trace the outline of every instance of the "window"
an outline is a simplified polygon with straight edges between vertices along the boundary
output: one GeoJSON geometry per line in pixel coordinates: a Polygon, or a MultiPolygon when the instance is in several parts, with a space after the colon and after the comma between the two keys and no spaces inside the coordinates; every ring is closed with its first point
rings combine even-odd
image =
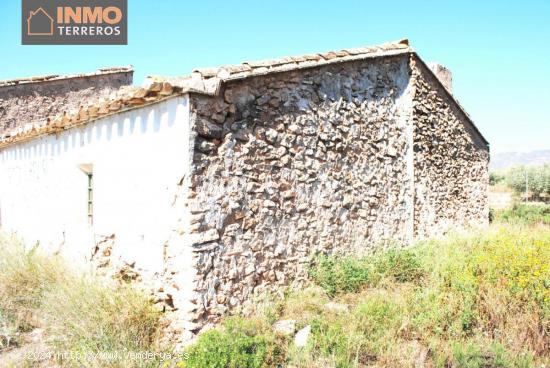
{"type": "Polygon", "coordinates": [[[91,226],[93,225],[93,164],[82,164],[78,166],[80,170],[83,171],[86,176],[87,189],[86,194],[86,213],[88,225],[91,226]]]}
{"type": "Polygon", "coordinates": [[[89,172],[91,173],[87,173],[88,181],[88,194],[87,198],[88,200],[87,204],[88,218],[88,222],[89,226],[93,226],[93,173],[89,172]]]}

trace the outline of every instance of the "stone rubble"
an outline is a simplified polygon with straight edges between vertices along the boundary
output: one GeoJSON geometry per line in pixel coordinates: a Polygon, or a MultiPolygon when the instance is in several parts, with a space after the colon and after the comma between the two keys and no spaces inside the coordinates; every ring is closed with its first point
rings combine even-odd
{"type": "Polygon", "coordinates": [[[277,333],[281,335],[287,336],[292,335],[296,332],[296,321],[294,320],[280,320],[282,321],[277,321],[273,326],[273,330],[277,333]]]}
{"type": "Polygon", "coordinates": [[[299,348],[306,347],[308,343],[309,337],[311,333],[311,326],[309,325],[298,331],[295,336],[294,341],[294,345],[299,348]]]}

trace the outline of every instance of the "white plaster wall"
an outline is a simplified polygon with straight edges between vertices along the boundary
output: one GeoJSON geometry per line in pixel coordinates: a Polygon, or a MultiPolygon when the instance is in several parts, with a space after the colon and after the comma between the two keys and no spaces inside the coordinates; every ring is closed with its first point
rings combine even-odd
{"type": "Polygon", "coordinates": [[[112,251],[129,263],[136,262],[136,266],[154,272],[163,270],[163,245],[168,240],[177,218],[173,206],[178,184],[189,168],[189,103],[186,95],[100,119],[78,128],[71,129],[58,135],[49,135],[0,150],[0,213],[2,230],[18,233],[31,245],[40,240],[40,245],[51,251],[60,251],[68,257],[79,262],[89,259],[96,240],[115,233],[116,244],[112,251]],[[88,226],[87,209],[87,176],[78,166],[92,163],[94,183],[94,226],[88,226]]]}

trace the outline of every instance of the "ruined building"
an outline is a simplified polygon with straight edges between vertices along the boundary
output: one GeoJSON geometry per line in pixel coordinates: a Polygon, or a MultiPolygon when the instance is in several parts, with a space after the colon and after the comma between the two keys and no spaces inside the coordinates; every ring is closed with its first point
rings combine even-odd
{"type": "MultiPolygon", "coordinates": [[[[189,77],[148,79],[143,87],[102,88],[110,93],[86,94],[71,93],[55,92],[66,97],[44,97],[49,80],[11,86],[11,98],[2,97],[2,125],[13,129],[4,132],[0,144],[0,213],[2,230],[16,232],[30,242],[38,240],[42,246],[99,269],[137,279],[152,290],[158,304],[164,307],[173,321],[169,329],[185,339],[232,309],[240,308],[256,293],[305,279],[309,258],[316,253],[361,253],[385,244],[407,244],[416,238],[438,234],[453,226],[488,223],[487,197],[489,145],[451,93],[451,73],[440,66],[428,67],[405,40],[383,45],[195,70],[189,77]],[[63,102],[36,115],[19,104],[20,87],[32,90],[37,102],[50,106],[51,99],[63,102]],[[77,109],[65,113],[65,102],[77,109]]],[[[112,87],[129,81],[123,78],[112,87]]]]}

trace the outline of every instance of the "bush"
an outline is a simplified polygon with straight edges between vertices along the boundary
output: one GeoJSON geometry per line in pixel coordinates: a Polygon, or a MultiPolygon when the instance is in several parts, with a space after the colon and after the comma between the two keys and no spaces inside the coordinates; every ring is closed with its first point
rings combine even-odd
{"type": "Polygon", "coordinates": [[[338,293],[349,292],[355,292],[373,280],[374,267],[368,260],[362,259],[356,259],[349,257],[336,257],[322,256],[317,259],[316,263],[310,270],[310,275],[316,282],[320,286],[331,296],[333,296],[338,293]]]}
{"type": "Polygon", "coordinates": [[[468,236],[454,236],[443,242],[431,241],[424,245],[425,259],[433,271],[424,290],[420,290],[412,305],[415,327],[449,340],[466,339],[480,332],[489,336],[497,336],[499,341],[515,351],[526,349],[537,354],[546,354],[550,352],[550,302],[550,233],[546,227],[501,226],[492,227],[489,231],[474,233],[468,236]]]}
{"type": "Polygon", "coordinates": [[[346,257],[323,256],[319,257],[310,269],[310,275],[314,281],[326,291],[331,297],[337,294],[355,292],[367,286],[375,286],[383,279],[389,279],[398,282],[413,282],[418,281],[422,278],[424,271],[420,262],[416,254],[409,250],[392,250],[360,258],[346,257]]]}
{"type": "Polygon", "coordinates": [[[497,211],[493,212],[494,219],[495,221],[515,223],[532,224],[540,223],[543,224],[550,224],[550,204],[537,204],[515,203],[512,207],[501,211],[497,211]]]}
{"type": "Polygon", "coordinates": [[[490,172],[489,177],[489,184],[492,185],[496,185],[504,182],[505,180],[505,175],[501,172],[490,172]]]}
{"type": "Polygon", "coordinates": [[[344,267],[342,258],[326,257],[313,266],[313,280],[341,303],[356,305],[347,313],[338,314],[316,307],[317,315],[310,315],[302,324],[311,324],[313,337],[308,350],[291,354],[290,361],[298,366],[314,366],[319,365],[348,367],[371,366],[414,366],[419,353],[424,349],[434,353],[430,359],[436,366],[462,367],[533,367],[536,360],[547,363],[550,352],[550,232],[547,227],[518,225],[496,225],[487,230],[474,231],[467,235],[450,234],[443,239],[425,241],[409,249],[391,251],[357,259],[346,258],[344,267]],[[366,275],[360,283],[341,269],[354,269],[353,275],[366,275]]]}
{"type": "MultiPolygon", "coordinates": [[[[368,298],[358,303],[350,312],[335,315],[327,313],[314,317],[310,322],[312,329],[312,337],[308,349],[309,356],[320,356],[326,359],[326,366],[344,367],[355,366],[363,366],[373,362],[386,344],[392,344],[392,339],[387,332],[391,332],[401,324],[402,307],[399,303],[399,297],[391,293],[381,291],[373,294],[368,298]]],[[[316,366],[315,364],[303,362],[293,362],[300,366],[316,366]]],[[[303,359],[300,355],[295,353],[295,357],[303,359]]]]}
{"type": "Polygon", "coordinates": [[[400,250],[392,249],[380,254],[374,258],[375,269],[381,277],[388,277],[397,282],[413,282],[421,280],[421,279],[425,273],[417,254],[408,249],[400,250]]]}
{"type": "Polygon", "coordinates": [[[272,367],[280,363],[282,353],[279,345],[276,340],[261,323],[246,320],[239,318],[231,318],[226,321],[223,329],[208,331],[200,335],[196,342],[186,351],[187,359],[179,365],[182,367],[197,368],[207,367],[216,368],[238,368],[245,367],[249,368],[272,367]]]}

